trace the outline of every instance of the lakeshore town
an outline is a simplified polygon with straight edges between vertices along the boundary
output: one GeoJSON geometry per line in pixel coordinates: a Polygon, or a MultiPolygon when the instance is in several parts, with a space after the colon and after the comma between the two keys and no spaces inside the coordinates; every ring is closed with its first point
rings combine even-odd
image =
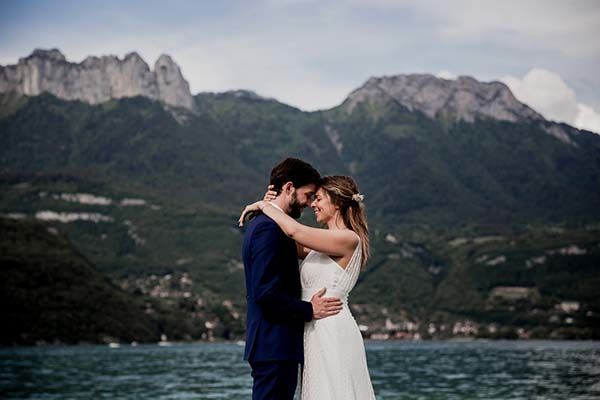
{"type": "MultiPolygon", "coordinates": [[[[193,325],[198,327],[199,335],[184,334],[173,341],[244,341],[244,305],[225,299],[218,307],[208,305],[206,301],[192,291],[193,281],[188,272],[161,275],[154,275],[121,282],[121,287],[125,290],[136,292],[157,300],[186,312],[193,325]]],[[[522,339],[555,338],[552,334],[542,337],[536,336],[535,329],[511,328],[494,323],[481,323],[468,319],[456,318],[441,322],[428,321],[424,322],[409,317],[404,310],[393,314],[387,309],[365,304],[349,304],[364,339],[375,340],[440,340],[449,339],[453,340],[494,339],[522,339]]],[[[577,301],[563,301],[555,305],[548,318],[548,323],[558,325],[568,325],[574,322],[573,315],[581,308],[577,301]]],[[[144,311],[147,315],[156,312],[152,301],[146,301],[144,311]]],[[[163,334],[160,344],[172,343],[163,334]]],[[[178,263],[186,263],[182,258],[178,263]]]]}

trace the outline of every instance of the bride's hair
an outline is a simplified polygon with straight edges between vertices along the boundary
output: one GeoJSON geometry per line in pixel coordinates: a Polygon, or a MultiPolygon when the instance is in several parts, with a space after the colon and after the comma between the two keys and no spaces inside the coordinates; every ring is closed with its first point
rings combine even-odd
{"type": "Polygon", "coordinates": [[[347,176],[326,176],[321,179],[319,185],[329,196],[333,204],[339,207],[342,219],[346,227],[357,233],[361,240],[361,266],[364,267],[370,254],[368,228],[368,226],[363,204],[357,185],[351,177],[347,176]]]}

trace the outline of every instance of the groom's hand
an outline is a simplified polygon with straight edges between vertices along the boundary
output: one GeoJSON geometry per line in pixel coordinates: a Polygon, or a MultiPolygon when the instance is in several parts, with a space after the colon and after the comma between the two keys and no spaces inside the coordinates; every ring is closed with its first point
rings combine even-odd
{"type": "Polygon", "coordinates": [[[321,297],[326,293],[326,288],[323,288],[313,295],[310,302],[311,302],[313,310],[313,319],[317,320],[338,314],[342,308],[342,301],[338,298],[325,298],[321,297]]]}

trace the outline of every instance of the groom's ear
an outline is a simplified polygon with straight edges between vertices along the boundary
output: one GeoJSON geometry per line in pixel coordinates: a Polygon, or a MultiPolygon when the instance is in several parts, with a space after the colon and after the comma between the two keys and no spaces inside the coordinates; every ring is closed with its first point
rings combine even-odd
{"type": "Polygon", "coordinates": [[[289,181],[282,186],[282,192],[289,193],[294,187],[293,182],[289,181]]]}

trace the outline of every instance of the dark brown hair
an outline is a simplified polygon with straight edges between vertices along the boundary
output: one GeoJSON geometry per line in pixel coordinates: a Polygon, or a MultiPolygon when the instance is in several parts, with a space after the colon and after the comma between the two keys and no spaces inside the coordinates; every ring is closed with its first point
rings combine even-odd
{"type": "Polygon", "coordinates": [[[346,227],[357,233],[361,240],[361,266],[364,268],[370,253],[368,226],[363,204],[355,195],[359,194],[358,186],[354,180],[348,176],[327,176],[322,178],[319,184],[319,188],[322,188],[329,196],[333,204],[339,207],[342,219],[346,227]]]}
{"type": "Polygon", "coordinates": [[[270,184],[274,185],[274,189],[279,195],[282,188],[285,183],[291,181],[296,189],[297,188],[310,184],[318,185],[321,178],[319,172],[308,163],[302,160],[295,158],[286,158],[274,167],[271,173],[270,180],[270,184]]]}

